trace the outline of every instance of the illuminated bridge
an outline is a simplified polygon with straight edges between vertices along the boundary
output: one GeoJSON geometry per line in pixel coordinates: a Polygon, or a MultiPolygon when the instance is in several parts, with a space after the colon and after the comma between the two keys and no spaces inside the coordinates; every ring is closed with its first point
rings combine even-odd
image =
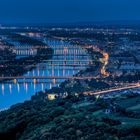
{"type": "MultiPolygon", "coordinates": [[[[19,65],[13,65],[16,67],[23,66],[26,68],[37,68],[37,70],[42,70],[47,69],[50,71],[52,70],[52,74],[49,74],[49,76],[42,75],[34,76],[34,74],[31,74],[29,77],[28,75],[24,76],[2,76],[1,74],[0,80],[13,80],[13,78],[16,82],[14,83],[17,83],[19,79],[24,79],[24,83],[26,79],[30,80],[29,79],[35,83],[38,79],[55,79],[53,80],[60,79],[81,79],[93,79],[98,77],[83,77],[69,76],[65,75],[65,70],[72,70],[80,71],[80,70],[95,66],[95,65],[91,59],[89,59],[85,48],[94,48],[95,50],[94,46],[82,46],[83,49],[81,49],[81,46],[74,45],[58,46],[56,45],[50,47],[53,48],[54,52],[53,57],[55,57],[57,59],[51,60],[40,60],[41,63],[36,65],[37,64],[27,65],[27,66],[23,64],[19,65]],[[54,74],[54,70],[63,71],[61,76],[59,76],[61,72],[57,72],[58,75],[56,77],[54,74]],[[57,57],[58,55],[59,59],[58,60],[57,57]],[[45,64],[42,63],[47,63],[45,64]]],[[[19,55],[31,55],[35,53],[31,52],[29,54],[28,50],[31,51],[33,51],[33,49],[37,50],[39,48],[51,48],[47,46],[17,46],[12,49],[17,49],[19,55]],[[25,53],[21,51],[23,51],[24,49],[25,53]]],[[[31,60],[30,60],[28,61],[33,61],[31,60]]],[[[13,66],[12,63],[11,66],[13,66]]],[[[37,72],[40,73],[39,71],[37,72]]],[[[27,82],[29,82],[28,80],[27,82]]],[[[6,63],[6,60],[5,61],[6,63]]],[[[10,67],[10,64],[9,65],[10,67]]]]}
{"type": "Polygon", "coordinates": [[[138,83],[136,83],[132,85],[127,85],[125,86],[112,88],[105,90],[103,90],[95,92],[91,91],[85,92],[82,94],[89,95],[101,95],[108,94],[114,92],[126,90],[137,88],[139,88],[140,86],[140,84],[138,83]]]}
{"type": "Polygon", "coordinates": [[[63,55],[65,54],[70,55],[68,54],[73,55],[79,55],[83,56],[82,55],[84,56],[86,54],[82,54],[86,52],[83,52],[87,50],[82,50],[78,48],[82,48],[85,49],[89,48],[93,48],[93,46],[86,46],[82,47],[84,46],[73,45],[69,45],[59,46],[59,47],[54,45],[50,46],[30,46],[26,45],[28,46],[5,46],[3,47],[11,48],[14,54],[15,53],[17,55],[23,56],[27,56],[36,55],[37,53],[37,49],[46,48],[46,49],[49,48],[54,48],[54,55],[63,55]]]}
{"type": "MultiPolygon", "coordinates": [[[[61,45],[57,46],[59,45],[43,46],[30,46],[26,45],[28,46],[4,46],[8,48],[9,48],[14,52],[12,53],[16,53],[18,55],[22,56],[35,55],[37,53],[37,49],[46,48],[46,49],[48,48],[52,48],[54,53],[53,56],[72,56],[77,57],[82,56],[84,56],[82,57],[87,56],[87,52],[86,48],[90,48],[92,46],[88,47],[90,46],[86,46],[70,45],[61,45]]],[[[49,55],[48,53],[47,55],[49,55]]],[[[52,55],[51,53],[50,55],[52,55]]]]}
{"type": "Polygon", "coordinates": [[[94,79],[97,77],[87,77],[83,76],[85,77],[71,76],[12,76],[14,77],[10,76],[12,77],[9,76],[7,77],[0,77],[0,80],[4,80],[15,79],[25,79],[23,80],[28,79],[80,79],[78,80],[87,79],[94,79]]]}
{"type": "MultiPolygon", "coordinates": [[[[50,46],[52,47],[44,46],[20,46],[15,46],[17,47],[13,48],[13,52],[20,56],[25,55],[34,55],[37,53],[37,49],[40,48],[53,48],[54,50],[54,54],[53,56],[57,57],[58,55],[59,59],[57,60],[43,60],[43,62],[48,63],[50,64],[47,64],[39,64],[39,69],[43,69],[44,67],[48,69],[52,69],[53,72],[56,69],[60,70],[62,69],[63,71],[67,69],[72,70],[70,69],[75,69],[80,70],[91,66],[95,66],[93,63],[93,61],[86,59],[87,53],[86,55],[86,50],[79,50],[79,47],[81,48],[81,46],[74,46],[76,45],[72,46],[50,46]],[[86,58],[81,61],[77,59],[80,57],[86,58]],[[66,58],[64,57],[68,56],[69,60],[62,58],[66,58]],[[61,55],[62,57],[61,59],[60,57],[61,55]],[[71,58],[72,56],[72,59],[70,59],[71,58]]],[[[60,79],[61,80],[85,80],[89,80],[98,78],[100,77],[94,76],[67,76],[64,74],[61,76],[56,76],[52,74],[53,75],[45,76],[1,76],[0,78],[1,82],[3,80],[7,82],[13,82],[14,84],[31,83],[31,82],[35,84],[38,83],[50,83],[51,80],[53,84],[57,83],[61,83],[60,79]]],[[[105,90],[95,92],[91,91],[87,92],[84,92],[84,94],[89,95],[100,95],[110,93],[112,92],[126,90],[140,87],[140,84],[136,83],[136,84],[124,86],[123,84],[121,87],[117,87],[105,90]]],[[[90,48],[94,49],[101,52],[102,53],[104,57],[102,60],[104,64],[103,68],[102,69],[102,73],[105,74],[105,66],[107,65],[108,61],[108,55],[97,48],[93,46],[84,46],[86,47],[82,47],[83,49],[90,48]]],[[[38,66],[34,65],[29,65],[26,67],[37,67],[38,69],[38,66]]],[[[24,64],[20,64],[23,66],[24,66],[24,64]]],[[[41,63],[42,63],[42,61],[41,59],[41,63]]],[[[19,66],[18,64],[17,68],[19,66]]]]}

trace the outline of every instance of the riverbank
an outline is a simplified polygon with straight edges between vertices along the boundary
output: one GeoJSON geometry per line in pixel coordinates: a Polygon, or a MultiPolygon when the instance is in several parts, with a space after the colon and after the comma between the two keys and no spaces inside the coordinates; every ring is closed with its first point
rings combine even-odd
{"type": "MultiPolygon", "coordinates": [[[[32,139],[43,140],[49,139],[52,140],[87,140],[91,139],[106,140],[114,140],[139,139],[140,137],[139,130],[140,132],[140,112],[139,108],[140,100],[140,95],[136,93],[124,94],[117,95],[113,98],[114,97],[103,98],[99,96],[89,95],[83,95],[82,93],[85,91],[94,91],[104,89],[110,87],[110,85],[99,78],[88,80],[90,79],[82,80],[69,80],[64,82],[59,85],[59,87],[55,87],[50,90],[46,90],[45,94],[42,92],[36,93],[36,95],[32,96],[31,100],[18,104],[14,105],[8,110],[4,111],[0,113],[0,139],[16,139],[20,140],[27,139],[34,140],[32,139]],[[58,98],[52,101],[48,100],[48,93],[58,93],[58,98]]],[[[103,56],[100,52],[95,52],[91,49],[89,54],[92,58],[96,58],[98,61],[101,57],[104,62],[96,61],[95,67],[89,67],[88,69],[80,71],[76,76],[84,76],[88,75],[91,76],[95,74],[97,75],[106,73],[105,68],[108,56],[107,55],[103,56]],[[100,70],[103,68],[103,71],[100,70]]]]}
{"type": "Polygon", "coordinates": [[[90,46],[80,43],[82,44],[72,41],[73,40],[68,40],[64,38],[63,39],[63,40],[67,41],[71,41],[69,42],[75,45],[78,45],[85,49],[87,49],[86,50],[88,54],[91,58],[91,60],[89,64],[89,67],[84,70],[82,70],[75,75],[76,76],[82,77],[86,76],[90,77],[95,77],[94,79],[88,80],[90,79],[76,80],[78,79],[68,80],[64,81],[63,83],[58,86],[60,87],[55,87],[49,90],[46,90],[46,93],[53,94],[62,95],[66,93],[71,94],[80,93],[88,91],[97,91],[103,89],[107,89],[111,86],[110,85],[102,81],[102,78],[108,76],[108,74],[105,69],[105,68],[108,63],[108,55],[105,54],[108,54],[98,48],[94,46],[88,45],[90,46]],[[102,62],[101,60],[102,58],[102,62]]]}
{"type": "MultiPolygon", "coordinates": [[[[11,77],[14,76],[20,76],[34,69],[38,63],[40,63],[44,60],[48,60],[52,58],[53,56],[53,50],[50,48],[38,48],[37,51],[37,55],[33,56],[25,57],[26,58],[15,59],[11,61],[9,59],[9,61],[4,63],[3,65],[4,66],[0,68],[0,74],[2,77],[7,76],[11,77]]],[[[1,82],[3,82],[3,80],[0,81],[1,82]]],[[[11,80],[10,78],[9,80],[11,80]]]]}
{"type": "MultiPolygon", "coordinates": [[[[64,82],[65,76],[72,76],[79,72],[81,69],[85,69],[88,67],[88,63],[91,61],[86,51],[84,50],[79,46],[74,46],[67,42],[52,40],[54,39],[43,38],[45,43],[53,49],[53,55],[52,59],[48,60],[42,61],[42,63],[38,64],[36,68],[33,68],[33,70],[27,72],[24,76],[38,76],[42,77],[49,76],[56,77],[54,76],[60,77],[64,77],[64,79],[37,79],[31,80],[33,79],[19,79],[12,81],[5,83],[0,84],[1,93],[2,93],[0,97],[1,103],[0,108],[4,108],[8,106],[8,107],[14,104],[28,100],[30,100],[32,96],[36,93],[40,91],[44,94],[45,92],[46,94],[45,89],[50,89],[53,87],[59,87],[62,82],[64,82]],[[6,102],[8,98],[12,99],[8,103],[6,102]],[[77,47],[76,50],[72,47],[77,47]],[[14,98],[9,98],[12,96],[14,98]]],[[[24,63],[24,67],[29,69],[30,63],[27,68],[24,63]]],[[[46,52],[41,50],[40,50],[40,52],[46,52]]],[[[35,64],[34,64],[30,66],[35,66],[35,64]]],[[[48,51],[48,56],[50,55],[48,51]]]]}
{"type": "Polygon", "coordinates": [[[63,99],[62,98],[58,100],[50,101],[46,99],[45,93],[43,98],[43,95],[40,99],[40,95],[32,97],[32,101],[27,101],[22,104],[18,104],[14,106],[9,110],[0,113],[0,139],[9,139],[13,140],[18,139],[18,140],[27,139],[31,139],[29,140],[35,139],[42,140],[49,139],[54,140],[58,139],[69,140],[74,139],[72,140],[82,139],[86,140],[93,139],[97,139],[101,140],[103,139],[108,140],[108,138],[113,140],[114,139],[139,139],[140,137],[139,130],[140,132],[140,118],[139,111],[137,108],[138,104],[135,102],[140,99],[140,95],[127,96],[125,95],[118,97],[114,100],[109,99],[105,100],[101,98],[96,98],[93,96],[85,96],[81,95],[77,97],[75,96],[70,96],[70,95],[63,99]],[[134,111],[138,111],[137,113],[134,111]]]}

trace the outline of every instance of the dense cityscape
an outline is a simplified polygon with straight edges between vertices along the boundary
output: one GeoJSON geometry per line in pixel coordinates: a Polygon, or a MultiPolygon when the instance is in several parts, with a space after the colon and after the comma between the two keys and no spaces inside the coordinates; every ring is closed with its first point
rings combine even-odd
{"type": "Polygon", "coordinates": [[[38,0],[26,0],[22,1],[16,0],[0,0],[0,19],[0,140],[140,140],[140,18],[139,14],[140,0],[119,0],[115,1],[111,0],[69,0],[38,0]]]}
{"type": "Polygon", "coordinates": [[[1,91],[0,100],[2,104],[0,105],[1,113],[0,118],[1,122],[0,129],[0,137],[16,139],[39,139],[40,135],[44,139],[56,139],[62,137],[65,139],[71,139],[71,134],[74,140],[78,137],[80,139],[88,139],[97,138],[102,139],[108,137],[111,139],[123,139],[139,138],[140,120],[139,121],[140,91],[139,75],[140,69],[139,55],[140,35],[139,28],[129,27],[108,27],[104,26],[100,27],[68,27],[55,27],[9,27],[1,26],[0,43],[1,54],[0,61],[0,89],[1,91]],[[59,135],[55,135],[59,129],[64,129],[63,123],[64,119],[67,123],[66,136],[62,133],[59,135]],[[78,126],[74,126],[80,118],[89,119],[89,124],[79,124],[78,126]],[[43,122],[47,125],[42,128],[39,127],[38,131],[38,125],[43,122]],[[93,127],[95,132],[93,134],[88,128],[93,127]],[[45,118],[40,116],[43,113],[47,113],[45,118]],[[122,132],[123,127],[127,127],[126,132],[122,132]],[[53,127],[58,124],[62,128],[53,127]],[[37,127],[34,131],[30,127],[37,127]],[[87,132],[83,134],[85,126],[87,132]],[[29,131],[29,136],[25,133],[29,131]],[[105,135],[100,135],[103,131],[105,135]],[[22,128],[25,122],[25,128],[22,128]],[[49,125],[48,123],[52,123],[54,125],[49,125]],[[11,98],[10,102],[6,102],[11,98]],[[118,136],[114,136],[116,132],[118,136]],[[85,134],[90,132],[90,135],[85,134]],[[20,117],[13,117],[17,115],[20,117]],[[34,132],[34,135],[30,134],[34,132]],[[42,136],[42,131],[44,131],[42,136]]]}

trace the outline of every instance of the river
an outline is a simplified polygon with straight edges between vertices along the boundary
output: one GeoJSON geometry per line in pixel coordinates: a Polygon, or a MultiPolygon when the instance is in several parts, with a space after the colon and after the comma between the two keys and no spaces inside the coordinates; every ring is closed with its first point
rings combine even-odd
{"type": "MultiPolygon", "coordinates": [[[[65,42],[63,41],[46,39],[46,43],[54,50],[54,54],[51,60],[46,60],[39,64],[37,64],[36,68],[31,71],[29,71],[23,76],[72,76],[79,72],[79,71],[87,68],[89,63],[91,59],[87,53],[87,51],[78,46],[71,45],[69,42],[65,42]]],[[[66,80],[64,79],[44,79],[38,80],[38,83],[34,83],[33,80],[16,79],[18,81],[15,85],[13,81],[9,81],[6,83],[1,83],[0,86],[0,110],[3,109],[8,108],[12,105],[16,104],[17,103],[21,103],[27,100],[30,100],[31,96],[32,96],[37,92],[41,91],[45,91],[45,89],[50,89],[54,86],[58,86],[62,82],[66,80]]]]}

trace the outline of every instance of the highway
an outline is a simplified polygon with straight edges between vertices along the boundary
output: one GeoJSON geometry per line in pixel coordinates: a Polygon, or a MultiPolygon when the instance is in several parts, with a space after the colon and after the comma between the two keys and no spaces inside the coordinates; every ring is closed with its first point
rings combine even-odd
{"type": "Polygon", "coordinates": [[[140,86],[140,84],[138,83],[133,85],[125,87],[114,88],[107,90],[100,91],[96,92],[91,91],[85,92],[82,94],[89,95],[100,95],[109,93],[117,91],[128,90],[128,89],[139,88],[140,86]]]}

